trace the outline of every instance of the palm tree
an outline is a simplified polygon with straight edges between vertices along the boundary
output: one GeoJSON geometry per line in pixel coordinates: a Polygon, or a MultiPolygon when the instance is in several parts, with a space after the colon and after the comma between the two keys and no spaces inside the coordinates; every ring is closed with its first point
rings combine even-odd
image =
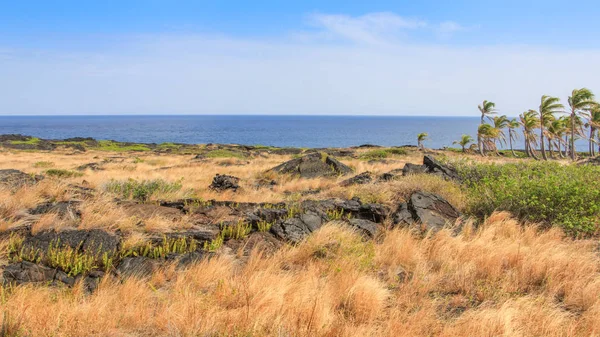
{"type": "Polygon", "coordinates": [[[575,142],[575,133],[576,119],[579,119],[580,114],[585,112],[589,110],[594,104],[594,95],[589,89],[585,88],[579,89],[573,89],[571,96],[568,97],[568,101],[570,109],[571,125],[571,130],[570,148],[571,160],[575,160],[576,155],[575,142]]]}
{"type": "MultiPolygon", "coordinates": [[[[485,100],[484,100],[482,104],[478,106],[479,111],[481,112],[481,121],[480,125],[484,125],[484,118],[486,117],[490,118],[490,114],[491,115],[496,113],[495,104],[495,103],[485,100]]],[[[478,145],[481,155],[484,155],[482,144],[482,140],[480,138],[478,132],[478,145]]]]}
{"type": "Polygon", "coordinates": [[[537,143],[537,136],[534,132],[535,128],[539,125],[539,121],[537,117],[537,112],[534,110],[528,110],[519,116],[521,127],[522,125],[523,130],[525,145],[525,149],[527,156],[531,156],[538,160],[534,148],[537,143]]]}
{"type": "Polygon", "coordinates": [[[457,141],[454,141],[453,144],[457,144],[461,146],[463,154],[465,151],[466,153],[466,147],[469,143],[473,142],[473,138],[469,135],[463,134],[461,137],[461,139],[457,141]]]}
{"type": "MultiPolygon", "coordinates": [[[[503,142],[506,146],[506,136],[503,130],[503,129],[508,127],[509,121],[509,119],[504,115],[500,115],[502,116],[497,116],[492,118],[493,123],[494,127],[498,130],[498,135],[497,140],[500,146],[501,146],[503,142]]],[[[497,149],[496,152],[497,154],[497,149]]]]}
{"type": "Polygon", "coordinates": [[[565,107],[559,103],[560,99],[556,97],[552,97],[545,95],[541,96],[541,101],[538,113],[539,114],[540,130],[540,144],[542,156],[545,161],[547,158],[544,143],[545,128],[549,122],[555,119],[553,114],[559,112],[565,107]]]}
{"type": "Polygon", "coordinates": [[[495,149],[495,141],[499,135],[499,130],[490,124],[484,123],[479,126],[478,131],[478,138],[481,143],[480,154],[485,155],[484,149],[489,149],[487,150],[495,149]]]}
{"type": "Polygon", "coordinates": [[[417,136],[418,144],[418,148],[422,150],[424,149],[422,142],[428,139],[428,134],[426,133],[419,133],[417,136]]]}
{"type": "Polygon", "coordinates": [[[549,140],[549,148],[551,152],[551,158],[553,155],[553,147],[555,147],[560,157],[563,158],[566,156],[566,150],[564,155],[560,148],[564,142],[562,138],[564,133],[566,132],[568,119],[564,116],[553,120],[547,125],[547,133],[549,140]]]}
{"type": "Polygon", "coordinates": [[[519,128],[520,124],[517,120],[513,118],[513,119],[509,120],[507,126],[509,134],[509,139],[510,149],[513,156],[516,157],[516,155],[513,148],[513,140],[517,140],[518,136],[515,130],[515,129],[519,128]]]}
{"type": "MultiPolygon", "coordinates": [[[[594,104],[594,106],[590,109],[589,114],[589,119],[588,123],[590,128],[589,143],[589,148],[590,156],[595,156],[595,150],[594,143],[597,143],[596,138],[597,134],[600,137],[597,132],[600,127],[600,104],[594,104]]],[[[599,151],[600,153],[600,146],[599,151]]]]}

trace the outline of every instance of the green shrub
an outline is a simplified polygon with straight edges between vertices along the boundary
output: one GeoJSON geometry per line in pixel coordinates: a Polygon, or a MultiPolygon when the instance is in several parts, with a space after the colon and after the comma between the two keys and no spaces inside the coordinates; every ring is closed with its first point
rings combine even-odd
{"type": "Polygon", "coordinates": [[[184,254],[189,252],[193,252],[197,250],[197,242],[195,239],[182,237],[178,238],[170,238],[163,236],[162,242],[158,245],[153,245],[152,243],[148,242],[143,245],[132,248],[127,250],[121,251],[120,256],[122,258],[132,256],[136,257],[141,256],[154,259],[167,257],[170,254],[184,254]]]}
{"type": "Polygon", "coordinates": [[[151,149],[147,145],[143,144],[132,144],[122,143],[106,140],[99,140],[98,143],[98,150],[118,152],[136,151],[140,152],[143,151],[148,151],[151,149]]]}
{"type": "Polygon", "coordinates": [[[78,177],[83,176],[83,173],[61,169],[50,169],[46,171],[46,175],[58,178],[65,178],[78,177]]]}
{"type": "Polygon", "coordinates": [[[38,168],[46,168],[53,167],[54,165],[54,163],[49,161],[38,161],[33,164],[33,167],[38,168]]]}
{"type": "Polygon", "coordinates": [[[384,159],[392,155],[406,155],[407,153],[405,149],[399,148],[389,148],[385,149],[376,149],[365,152],[359,156],[361,157],[359,158],[366,160],[375,160],[384,159]]]}
{"type": "Polygon", "coordinates": [[[596,234],[600,224],[600,167],[588,166],[563,165],[555,163],[541,162],[523,163],[498,165],[490,164],[464,164],[456,165],[462,177],[469,194],[469,210],[472,214],[482,217],[490,214],[495,210],[502,210],[509,211],[520,219],[560,226],[574,236],[596,234]]]}
{"type": "Polygon", "coordinates": [[[181,190],[182,186],[181,180],[174,182],[168,182],[161,179],[137,181],[132,179],[129,179],[125,181],[117,181],[113,180],[106,184],[105,189],[106,191],[118,194],[124,199],[133,199],[141,201],[147,201],[154,195],[160,193],[172,193],[181,190]]]}
{"type": "Polygon", "coordinates": [[[205,155],[208,158],[235,158],[242,159],[246,157],[243,153],[229,150],[222,149],[220,150],[215,150],[207,152],[205,155]]]}
{"type": "Polygon", "coordinates": [[[244,238],[251,232],[252,228],[250,224],[240,220],[235,224],[222,226],[221,235],[223,238],[240,239],[244,238]]]}

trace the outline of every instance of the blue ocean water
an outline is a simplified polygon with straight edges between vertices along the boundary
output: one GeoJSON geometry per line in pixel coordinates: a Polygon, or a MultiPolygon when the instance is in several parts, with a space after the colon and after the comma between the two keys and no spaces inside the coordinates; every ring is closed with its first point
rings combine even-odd
{"type": "MultiPolygon", "coordinates": [[[[417,133],[425,132],[429,133],[429,140],[425,142],[426,147],[437,148],[449,146],[463,134],[469,134],[475,138],[479,117],[469,117],[347,116],[238,116],[176,115],[148,116],[128,116],[0,116],[0,134],[25,134],[47,139],[62,139],[72,137],[89,137],[122,141],[152,143],[172,142],[181,143],[230,143],[234,144],[306,147],[343,147],[370,144],[389,146],[416,144],[417,133]]],[[[522,148],[520,143],[515,147],[522,148]]]]}

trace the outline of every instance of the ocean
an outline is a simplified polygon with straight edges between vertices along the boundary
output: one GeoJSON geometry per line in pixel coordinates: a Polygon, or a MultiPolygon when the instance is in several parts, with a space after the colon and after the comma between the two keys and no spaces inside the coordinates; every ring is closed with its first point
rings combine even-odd
{"type": "MultiPolygon", "coordinates": [[[[24,134],[46,139],[61,139],[73,137],[89,137],[101,139],[131,142],[156,143],[170,142],[181,143],[225,143],[251,145],[266,145],[282,147],[346,147],[364,144],[373,144],[385,146],[416,145],[417,134],[423,132],[429,133],[429,140],[425,141],[425,146],[431,148],[449,147],[464,134],[470,134],[475,140],[479,117],[347,116],[307,116],[191,115],[128,115],[126,116],[0,116],[0,134],[24,134]]],[[[519,140],[514,148],[524,148],[519,140]]],[[[583,143],[577,147],[582,150],[586,148],[583,143]]]]}

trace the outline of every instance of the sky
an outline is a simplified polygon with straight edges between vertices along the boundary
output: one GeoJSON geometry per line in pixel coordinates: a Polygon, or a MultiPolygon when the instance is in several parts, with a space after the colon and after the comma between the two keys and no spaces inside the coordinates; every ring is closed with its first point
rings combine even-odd
{"type": "Polygon", "coordinates": [[[600,2],[585,0],[575,2],[550,0],[494,1],[441,0],[407,1],[398,0],[342,1],[223,1],[143,0],[66,1],[0,0],[0,115],[142,114],[269,114],[478,116],[477,106],[483,99],[494,101],[501,113],[512,116],[539,106],[540,97],[545,94],[566,99],[573,88],[585,87],[600,92],[600,48],[598,44],[600,33],[600,2]]]}

